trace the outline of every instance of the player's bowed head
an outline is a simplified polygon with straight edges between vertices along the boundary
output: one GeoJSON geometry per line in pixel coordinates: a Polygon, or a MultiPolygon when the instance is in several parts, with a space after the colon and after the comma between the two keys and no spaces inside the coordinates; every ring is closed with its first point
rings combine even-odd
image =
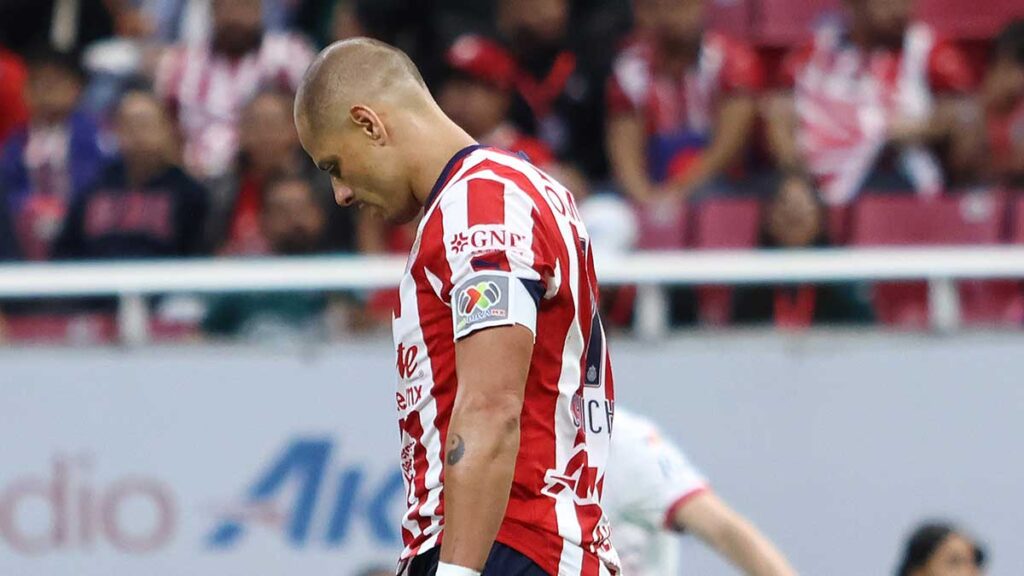
{"type": "Polygon", "coordinates": [[[445,116],[430,94],[416,66],[403,51],[382,42],[365,38],[353,38],[334,43],[322,51],[308,69],[296,95],[294,115],[301,144],[317,166],[330,174],[337,204],[344,206],[354,205],[371,209],[380,217],[395,222],[407,222],[416,217],[429,194],[435,180],[450,157],[475,141],[445,116]]]}

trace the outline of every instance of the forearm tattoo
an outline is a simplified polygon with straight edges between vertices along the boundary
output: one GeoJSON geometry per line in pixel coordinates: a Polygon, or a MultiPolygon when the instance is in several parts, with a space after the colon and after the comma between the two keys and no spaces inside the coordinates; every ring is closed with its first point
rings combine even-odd
{"type": "Polygon", "coordinates": [[[447,465],[455,465],[461,460],[465,452],[465,445],[462,437],[456,433],[449,441],[449,445],[447,452],[446,461],[447,465]]]}

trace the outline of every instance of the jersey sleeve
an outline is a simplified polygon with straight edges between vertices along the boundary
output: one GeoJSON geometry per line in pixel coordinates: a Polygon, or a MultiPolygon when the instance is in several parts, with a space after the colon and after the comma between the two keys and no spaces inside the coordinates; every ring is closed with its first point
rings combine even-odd
{"type": "Polygon", "coordinates": [[[443,240],[450,280],[442,284],[440,296],[451,307],[455,340],[461,339],[483,328],[519,324],[536,334],[536,319],[541,300],[555,281],[550,246],[536,224],[534,205],[528,194],[510,181],[491,176],[473,176],[449,189],[440,197],[439,206],[443,220],[443,240]]]}
{"type": "Polygon", "coordinates": [[[655,426],[634,416],[621,417],[617,414],[612,443],[611,466],[619,467],[620,474],[625,474],[615,487],[621,493],[617,495],[620,508],[618,515],[653,530],[673,527],[672,519],[677,509],[692,498],[708,489],[708,482],[701,472],[694,467],[682,451],[662,435],[655,426]]]}

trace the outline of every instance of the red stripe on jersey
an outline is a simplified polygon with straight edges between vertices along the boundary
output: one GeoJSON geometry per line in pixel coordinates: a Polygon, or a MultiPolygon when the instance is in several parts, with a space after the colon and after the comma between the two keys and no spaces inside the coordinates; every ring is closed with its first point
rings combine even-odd
{"type": "Polygon", "coordinates": [[[477,178],[467,181],[467,221],[468,227],[489,224],[505,224],[505,204],[504,200],[505,184],[493,180],[477,178]]]}
{"type": "MultiPolygon", "coordinates": [[[[423,499],[425,495],[425,481],[427,470],[426,450],[422,442],[424,432],[418,411],[411,411],[400,423],[400,426],[411,438],[414,443],[413,448],[413,461],[414,477],[413,482],[414,494],[423,499]]],[[[431,520],[413,515],[417,522],[421,533],[429,527],[431,520]]],[[[422,508],[424,501],[421,499],[417,509],[422,508]]]]}
{"type": "MultiPolygon", "coordinates": [[[[472,179],[467,182],[467,224],[469,228],[479,225],[505,225],[505,187],[503,183],[487,179],[472,179]]],[[[511,270],[506,254],[502,251],[493,251],[476,255],[471,261],[471,265],[474,270],[480,270],[495,269],[507,272],[511,270]]],[[[472,172],[476,171],[475,167],[472,172]]]]}
{"type": "Polygon", "coordinates": [[[600,571],[601,563],[596,555],[589,554],[585,554],[583,558],[583,564],[580,576],[600,576],[600,571]]]}

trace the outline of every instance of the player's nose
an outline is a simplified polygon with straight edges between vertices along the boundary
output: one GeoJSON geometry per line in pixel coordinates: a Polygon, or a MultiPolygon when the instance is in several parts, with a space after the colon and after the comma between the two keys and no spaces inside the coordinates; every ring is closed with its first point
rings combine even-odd
{"type": "Polygon", "coordinates": [[[339,182],[335,181],[332,184],[336,203],[340,206],[347,207],[352,205],[355,200],[355,195],[352,189],[339,182]]]}

